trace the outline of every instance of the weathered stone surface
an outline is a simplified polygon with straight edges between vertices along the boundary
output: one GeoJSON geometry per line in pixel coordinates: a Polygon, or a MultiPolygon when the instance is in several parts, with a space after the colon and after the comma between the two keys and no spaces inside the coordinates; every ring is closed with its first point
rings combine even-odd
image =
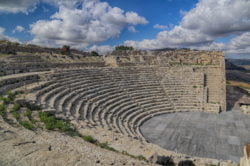
{"type": "Polygon", "coordinates": [[[220,114],[212,114],[200,112],[194,113],[176,113],[163,115],[155,117],[147,121],[141,126],[141,130],[144,136],[151,142],[159,145],[169,150],[175,151],[193,156],[205,157],[210,158],[229,160],[232,160],[236,162],[239,162],[240,157],[243,156],[243,146],[250,141],[250,136],[250,117],[246,116],[240,112],[234,111],[229,112],[225,112],[220,114]]]}
{"type": "Polygon", "coordinates": [[[131,158],[117,153],[102,149],[96,146],[86,142],[80,138],[67,136],[57,132],[51,132],[39,131],[33,132],[25,129],[19,128],[14,128],[3,121],[1,117],[0,118],[0,161],[0,165],[7,166],[45,166],[75,166],[86,165],[84,166],[102,165],[106,166],[111,165],[119,166],[125,163],[130,166],[137,165],[150,165],[146,163],[138,160],[136,160],[131,158]]]}

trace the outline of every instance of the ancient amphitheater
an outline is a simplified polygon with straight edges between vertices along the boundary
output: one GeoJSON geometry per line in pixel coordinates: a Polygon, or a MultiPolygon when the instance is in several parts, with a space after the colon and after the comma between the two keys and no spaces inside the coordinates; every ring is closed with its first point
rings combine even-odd
{"type": "MultiPolygon", "coordinates": [[[[1,53],[5,53],[0,60],[0,95],[5,96],[8,91],[22,91],[15,100],[19,105],[31,105],[40,106],[43,112],[47,112],[59,119],[68,120],[82,135],[90,135],[101,142],[107,142],[112,148],[111,152],[85,143],[81,143],[77,139],[54,133],[50,136],[45,131],[40,129],[26,130],[18,125],[18,120],[14,118],[12,114],[8,114],[8,108],[1,120],[1,134],[4,139],[0,139],[0,146],[10,153],[1,154],[0,164],[13,159],[9,154],[13,151],[20,156],[14,161],[20,164],[33,165],[28,162],[31,158],[22,159],[22,148],[18,150],[7,146],[6,140],[15,138],[19,135],[28,145],[27,139],[36,140],[32,144],[45,143],[49,146],[46,160],[51,161],[48,154],[55,145],[60,147],[60,141],[67,140],[68,148],[79,153],[85,153],[78,149],[83,145],[93,153],[86,165],[134,165],[161,164],[158,160],[159,156],[171,157],[174,163],[193,165],[236,165],[243,153],[243,147],[250,138],[249,132],[250,128],[249,118],[236,112],[226,113],[226,88],[224,56],[222,52],[215,52],[182,50],[148,51],[115,51],[108,55],[98,57],[92,56],[88,53],[72,50],[70,55],[62,55],[59,49],[49,49],[33,46],[25,46],[18,45],[12,46],[3,44],[0,48],[1,53]],[[132,156],[144,156],[142,161],[137,161],[135,157],[128,158],[132,156]],[[76,141],[78,143],[73,145],[70,141],[76,141]],[[15,131],[15,135],[8,134],[15,131]],[[18,55],[7,55],[6,53],[14,54],[18,55]],[[116,160],[111,159],[117,155],[116,160]],[[21,131],[26,134],[20,135],[21,131]],[[95,157],[101,159],[96,161],[95,157]]],[[[61,147],[54,151],[63,152],[71,157],[71,151],[61,147]]],[[[61,156],[62,163],[78,159],[61,156]]],[[[34,161],[38,160],[31,151],[34,161]]],[[[70,165],[84,164],[80,162],[70,165]]]]}

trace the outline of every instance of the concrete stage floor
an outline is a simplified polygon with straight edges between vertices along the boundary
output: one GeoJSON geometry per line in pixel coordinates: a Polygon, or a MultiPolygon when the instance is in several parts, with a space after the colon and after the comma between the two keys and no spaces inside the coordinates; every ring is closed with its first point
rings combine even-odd
{"type": "Polygon", "coordinates": [[[190,156],[194,156],[211,158],[227,160],[232,160],[236,162],[239,162],[240,157],[243,156],[243,147],[246,143],[250,142],[250,116],[243,115],[239,112],[235,111],[229,112],[224,112],[220,114],[216,114],[200,112],[178,113],[165,114],[158,116],[152,118],[145,122],[141,127],[141,131],[145,138],[150,142],[158,145],[166,149],[186,154],[190,156]]]}

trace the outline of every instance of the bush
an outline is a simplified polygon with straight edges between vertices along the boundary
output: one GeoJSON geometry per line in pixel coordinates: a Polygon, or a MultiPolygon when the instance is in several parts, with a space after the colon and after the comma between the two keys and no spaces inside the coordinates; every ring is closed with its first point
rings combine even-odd
{"type": "Polygon", "coordinates": [[[21,125],[26,128],[30,130],[34,130],[35,128],[30,122],[26,121],[22,122],[20,122],[21,125]]]}
{"type": "Polygon", "coordinates": [[[96,140],[91,136],[83,136],[82,138],[86,141],[92,143],[96,143],[98,141],[96,140]]]}
{"type": "Polygon", "coordinates": [[[61,51],[61,54],[66,55],[70,55],[70,46],[64,45],[61,51]]]}
{"type": "Polygon", "coordinates": [[[195,86],[194,84],[193,88],[197,88],[196,84],[195,86]]]}
{"type": "Polygon", "coordinates": [[[93,51],[91,52],[91,56],[100,56],[97,52],[93,51]]]}

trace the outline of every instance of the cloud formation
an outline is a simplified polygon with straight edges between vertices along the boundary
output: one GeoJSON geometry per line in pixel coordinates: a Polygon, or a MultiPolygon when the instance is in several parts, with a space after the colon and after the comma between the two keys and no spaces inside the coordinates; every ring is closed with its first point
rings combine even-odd
{"type": "Polygon", "coordinates": [[[153,26],[155,27],[153,28],[158,29],[167,29],[168,27],[169,26],[157,24],[153,26]]]}
{"type": "Polygon", "coordinates": [[[14,42],[20,42],[18,39],[10,37],[4,34],[5,30],[5,28],[1,27],[0,28],[0,40],[8,40],[14,42]]]}
{"type": "Polygon", "coordinates": [[[25,28],[19,25],[17,26],[16,26],[14,30],[13,29],[12,33],[20,32],[22,32],[26,29],[25,28]]]}
{"type": "MultiPolygon", "coordinates": [[[[239,41],[249,41],[247,40],[250,29],[250,0],[200,0],[196,5],[196,7],[189,11],[184,13],[180,24],[176,26],[170,30],[165,30],[158,33],[155,39],[138,41],[125,41],[124,44],[138,48],[145,49],[152,49],[168,47],[184,47],[214,49],[219,49],[223,50],[232,51],[233,49],[238,50],[240,46],[248,45],[248,43],[246,42],[243,43],[239,41]],[[240,35],[225,45],[226,44],[214,42],[216,39],[227,36],[233,34],[240,35]],[[239,47],[235,47],[236,44],[239,47]]],[[[164,27],[158,25],[154,27],[162,28],[164,27]]]]}
{"type": "Polygon", "coordinates": [[[88,51],[95,51],[99,53],[100,54],[105,54],[109,52],[111,52],[115,49],[114,48],[113,46],[104,45],[100,46],[94,45],[88,49],[90,50],[88,51]]]}
{"type": "Polygon", "coordinates": [[[47,45],[60,46],[64,44],[70,45],[74,47],[79,48],[85,47],[89,45],[108,40],[108,39],[118,37],[122,30],[127,27],[134,26],[141,24],[147,24],[148,22],[145,18],[140,16],[134,12],[126,12],[121,9],[117,7],[111,7],[108,3],[97,0],[84,0],[78,8],[70,6],[64,5],[60,5],[58,12],[51,16],[51,20],[40,20],[36,22],[30,26],[31,30],[31,34],[34,35],[33,43],[47,45]]]}
{"type": "Polygon", "coordinates": [[[181,26],[186,29],[194,30],[206,34],[213,36],[223,36],[234,33],[244,32],[250,30],[250,0],[201,0],[196,6],[195,8],[190,11],[186,13],[181,22],[181,26]]]}
{"type": "Polygon", "coordinates": [[[38,0],[1,0],[0,3],[0,13],[3,12],[12,13],[16,13],[20,12],[28,14],[27,13],[34,10],[36,6],[36,5],[38,2],[38,0]]]}

